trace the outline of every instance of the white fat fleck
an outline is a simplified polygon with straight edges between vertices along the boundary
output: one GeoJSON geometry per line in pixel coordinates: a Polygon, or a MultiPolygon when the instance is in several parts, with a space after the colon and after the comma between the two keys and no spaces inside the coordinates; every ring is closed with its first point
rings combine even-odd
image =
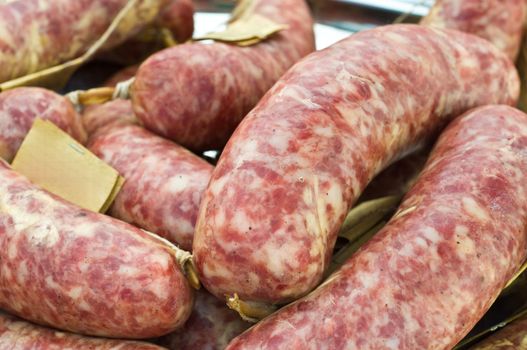
{"type": "Polygon", "coordinates": [[[69,297],[75,300],[79,299],[80,296],[82,292],[82,287],[77,286],[69,290],[69,292],[67,293],[69,297]]]}
{"type": "Polygon", "coordinates": [[[321,227],[319,219],[316,215],[310,212],[305,214],[306,226],[308,233],[317,236],[321,236],[324,229],[324,228],[321,227]]]}
{"type": "Polygon", "coordinates": [[[172,262],[169,255],[167,254],[149,254],[149,259],[151,263],[157,264],[163,269],[167,269],[172,262]]]}
{"type": "Polygon", "coordinates": [[[386,346],[390,349],[396,350],[399,349],[399,342],[400,342],[398,338],[388,338],[385,343],[386,346]]]}
{"type": "Polygon", "coordinates": [[[403,247],[399,250],[398,255],[401,256],[411,257],[411,256],[415,255],[413,248],[413,244],[412,246],[411,242],[406,242],[403,247]]]}
{"type": "Polygon", "coordinates": [[[302,87],[295,85],[291,86],[287,86],[282,89],[279,94],[282,97],[288,97],[294,100],[299,102],[309,109],[321,109],[322,107],[318,104],[312,101],[310,97],[312,95],[310,91],[302,87]]]}
{"type": "MultiPolygon", "coordinates": [[[[259,154],[258,149],[258,141],[254,139],[249,139],[245,141],[243,145],[244,155],[243,157],[236,157],[236,161],[234,165],[235,169],[239,167],[247,160],[247,156],[251,157],[255,157],[259,154]]],[[[216,181],[216,180],[212,182],[213,185],[216,181]]]]}
{"type": "Polygon", "coordinates": [[[363,285],[364,289],[367,289],[375,287],[378,283],[379,281],[379,277],[378,275],[379,271],[374,272],[376,273],[359,273],[358,277],[361,282],[363,285]]]}
{"type": "Polygon", "coordinates": [[[487,214],[484,208],[481,207],[473,198],[469,197],[464,197],[462,200],[463,207],[467,213],[468,213],[476,218],[481,220],[485,220],[485,221],[489,219],[487,214]]]}
{"type": "Polygon", "coordinates": [[[80,300],[77,304],[81,309],[87,311],[91,311],[91,306],[85,301],[84,300],[80,300]]]}
{"type": "MultiPolygon", "coordinates": [[[[46,218],[46,213],[38,212],[31,212],[27,210],[25,205],[13,205],[5,200],[1,204],[2,211],[8,214],[13,219],[14,223],[15,232],[25,232],[31,242],[49,247],[55,245],[59,239],[59,233],[57,228],[51,219],[46,218]]],[[[31,190],[23,200],[30,201],[37,201],[42,203],[45,208],[55,208],[54,200],[47,194],[41,191],[35,190],[31,190]]],[[[47,217],[52,217],[52,213],[48,213],[47,217]]]]}
{"type": "Polygon", "coordinates": [[[458,253],[463,256],[468,255],[473,255],[476,250],[474,241],[468,237],[469,230],[466,226],[460,225],[456,225],[454,232],[456,235],[457,240],[456,244],[458,253]]]}
{"type": "Polygon", "coordinates": [[[232,218],[231,222],[230,222],[232,226],[237,228],[243,231],[244,230],[248,230],[251,225],[251,223],[248,217],[246,216],[244,211],[238,210],[237,210],[232,218]]]}
{"type": "Polygon", "coordinates": [[[148,290],[154,294],[157,298],[162,299],[162,300],[167,298],[170,289],[166,287],[168,287],[164,279],[160,278],[153,281],[148,284],[148,290]]]}
{"type": "Polygon", "coordinates": [[[329,126],[318,125],[313,128],[313,132],[320,136],[328,138],[334,137],[335,135],[335,133],[334,128],[333,128],[329,126]]]}
{"type": "Polygon", "coordinates": [[[16,258],[18,252],[16,244],[10,244],[8,248],[8,259],[13,260],[16,258]]]}
{"type": "Polygon", "coordinates": [[[188,188],[189,185],[191,180],[190,179],[187,175],[177,175],[179,176],[174,176],[170,178],[167,184],[169,190],[173,193],[180,192],[187,188],[188,188]]]}
{"type": "Polygon", "coordinates": [[[27,264],[26,261],[22,261],[22,262],[18,268],[17,273],[17,278],[20,284],[23,285],[25,282],[27,278],[28,274],[27,264]]]}
{"type": "Polygon", "coordinates": [[[423,236],[427,239],[431,241],[432,243],[436,243],[440,241],[441,239],[441,238],[439,234],[434,228],[428,226],[423,229],[423,236]]]}
{"type": "Polygon", "coordinates": [[[278,153],[284,154],[286,153],[288,148],[291,135],[290,133],[278,133],[274,134],[274,132],[269,138],[268,142],[269,142],[278,153]]]}
{"type": "Polygon", "coordinates": [[[416,245],[420,247],[423,247],[424,248],[428,246],[427,242],[421,237],[417,237],[415,240],[416,245]]]}
{"type": "Polygon", "coordinates": [[[118,274],[126,276],[132,277],[140,273],[140,270],[136,268],[131,266],[121,265],[118,270],[118,274]]]}
{"type": "MultiPolygon", "coordinates": [[[[269,242],[261,247],[257,253],[264,261],[266,266],[277,278],[281,278],[289,268],[286,266],[286,262],[289,264],[291,269],[296,270],[298,267],[298,261],[294,257],[298,248],[296,244],[286,243],[280,246],[269,242]]],[[[286,241],[290,243],[290,240],[286,241]]]]}
{"type": "Polygon", "coordinates": [[[51,276],[47,276],[45,279],[46,286],[51,289],[60,290],[62,289],[60,285],[55,282],[51,276]]]}
{"type": "Polygon", "coordinates": [[[36,244],[43,245],[49,248],[55,245],[59,240],[59,233],[57,228],[52,222],[47,220],[43,220],[43,222],[33,225],[30,229],[26,228],[28,237],[30,241],[36,244]]]}

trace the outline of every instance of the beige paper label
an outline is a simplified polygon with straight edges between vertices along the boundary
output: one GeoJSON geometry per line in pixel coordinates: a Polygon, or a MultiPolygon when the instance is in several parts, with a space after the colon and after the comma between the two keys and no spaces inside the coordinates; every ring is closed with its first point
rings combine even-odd
{"type": "Polygon", "coordinates": [[[32,182],[53,193],[81,207],[97,212],[105,212],[113,201],[124,182],[124,178],[119,175],[117,171],[105,163],[51,122],[37,118],[22,144],[12,163],[13,169],[29,178],[32,182]]]}
{"type": "Polygon", "coordinates": [[[204,40],[209,39],[232,43],[241,46],[247,46],[256,44],[264,40],[270,36],[286,28],[286,26],[276,23],[263,16],[253,14],[255,15],[243,16],[233,22],[230,23],[224,31],[210,33],[194,39],[195,40],[204,40]]]}

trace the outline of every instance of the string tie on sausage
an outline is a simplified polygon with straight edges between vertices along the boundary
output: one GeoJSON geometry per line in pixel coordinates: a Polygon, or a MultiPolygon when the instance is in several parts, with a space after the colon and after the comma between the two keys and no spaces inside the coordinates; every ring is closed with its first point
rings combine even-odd
{"type": "Polygon", "coordinates": [[[130,90],[131,86],[135,80],[135,76],[125,81],[117,83],[117,84],[114,91],[112,96],[112,100],[117,99],[129,99],[130,97],[130,90]]]}

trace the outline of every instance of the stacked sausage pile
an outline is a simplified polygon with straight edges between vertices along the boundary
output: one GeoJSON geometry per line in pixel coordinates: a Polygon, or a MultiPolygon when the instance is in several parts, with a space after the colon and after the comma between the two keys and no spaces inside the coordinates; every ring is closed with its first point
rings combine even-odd
{"type": "MultiPolygon", "coordinates": [[[[519,47],[526,8],[524,0],[497,1],[440,0],[420,25],[389,25],[358,33],[324,50],[314,52],[313,22],[305,0],[252,0],[247,11],[287,26],[284,30],[255,45],[245,47],[221,43],[187,43],[162,50],[108,82],[108,86],[134,75],[130,100],[117,100],[85,109],[82,118],[65,97],[39,87],[20,88],[0,93],[0,201],[0,310],[0,349],[374,349],[450,349],[458,343],[484,314],[527,257],[527,115],[514,108],[519,94],[519,78],[513,63],[519,47]],[[107,215],[86,211],[35,186],[8,166],[36,117],[50,120],[120,172],[127,179],[107,215]],[[389,223],[327,280],[323,281],[343,219],[373,178],[399,158],[435,142],[427,162],[389,223]],[[259,310],[278,310],[246,331],[250,325],[225,306],[225,298],[241,303],[238,311],[247,319],[259,319],[259,310]],[[196,154],[213,149],[222,151],[215,167],[196,154]],[[194,267],[205,290],[195,292],[194,267]]],[[[42,10],[28,0],[0,3],[0,17],[10,18],[9,37],[0,43],[0,57],[8,57],[4,80],[68,59],[87,49],[101,17],[80,21],[94,30],[51,31],[30,59],[8,45],[21,30],[41,31],[68,6],[65,0],[51,2],[59,12],[40,18],[42,10]],[[74,42],[69,52],[59,52],[45,44],[61,35],[74,42]]],[[[135,6],[159,7],[148,21],[158,21],[183,42],[191,34],[178,5],[191,9],[187,1],[142,1],[135,6]]],[[[78,0],[79,9],[96,7],[108,12],[121,8],[116,0],[78,0]]],[[[110,47],[135,38],[130,35],[118,35],[110,47]]]]}

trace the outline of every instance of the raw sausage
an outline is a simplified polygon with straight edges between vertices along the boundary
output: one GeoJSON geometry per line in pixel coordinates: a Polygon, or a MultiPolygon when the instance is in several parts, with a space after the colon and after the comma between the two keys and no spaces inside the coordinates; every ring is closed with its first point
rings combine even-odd
{"type": "Polygon", "coordinates": [[[193,18],[194,10],[194,5],[192,0],[171,0],[169,4],[162,10],[156,22],[162,27],[170,30],[175,40],[181,43],[191,39],[194,29],[194,22],[193,18]]]}
{"type": "Polygon", "coordinates": [[[520,267],[526,256],[527,197],[527,115],[509,106],[487,106],[473,110],[455,120],[441,136],[422,174],[406,197],[392,220],[371,240],[344,264],[342,268],[311,294],[284,308],[234,340],[227,349],[450,349],[464,337],[489,308],[508,281],[520,267]]]}
{"type": "MultiPolygon", "coordinates": [[[[0,22],[3,30],[0,34],[0,59],[2,66],[0,73],[0,82],[15,78],[53,66],[78,56],[85,52],[102,34],[109,26],[113,19],[126,4],[129,0],[11,0],[0,4],[0,22]]],[[[162,7],[166,4],[167,0],[139,0],[124,21],[125,25],[112,36],[105,47],[112,47],[124,41],[137,33],[147,23],[155,19],[162,7]]]]}
{"type": "Polygon", "coordinates": [[[249,47],[240,47],[220,43],[206,44],[196,43],[179,45],[162,51],[152,56],[141,65],[131,90],[135,113],[146,128],[161,136],[171,139],[185,147],[195,151],[202,151],[221,148],[241,120],[254,106],[263,95],[289,67],[301,58],[314,50],[313,22],[305,0],[254,0],[254,13],[268,18],[278,23],[287,25],[288,29],[281,32],[265,41],[249,47]]]}
{"type": "Polygon", "coordinates": [[[158,17],[153,23],[145,28],[133,38],[124,43],[101,54],[97,57],[108,61],[124,64],[131,64],[141,62],[153,53],[167,47],[167,43],[163,41],[161,30],[168,30],[174,40],[178,43],[182,43],[192,38],[194,27],[193,13],[194,15],[194,6],[191,0],[169,0],[169,3],[163,8],[158,17]]]}
{"type": "Polygon", "coordinates": [[[88,106],[83,113],[82,120],[84,127],[90,138],[98,130],[108,125],[118,123],[122,125],[138,124],[137,117],[136,119],[130,100],[117,99],[100,105],[88,106]]]}
{"type": "Polygon", "coordinates": [[[0,239],[0,308],[30,321],[73,332],[92,335],[138,339],[164,335],[182,326],[190,314],[193,302],[193,293],[178,263],[181,252],[175,253],[174,248],[153,235],[113,218],[79,208],[33,185],[24,177],[11,170],[3,161],[0,165],[0,239]]]}
{"type": "Polygon", "coordinates": [[[162,350],[164,348],[151,344],[133,341],[115,340],[86,337],[74,334],[61,332],[47,328],[34,325],[16,318],[7,314],[0,312],[0,349],[5,350],[26,350],[30,349],[53,350],[162,350]]]}
{"type": "Polygon", "coordinates": [[[14,157],[26,135],[37,117],[49,120],[69,134],[78,141],[82,143],[86,143],[86,133],[83,127],[80,117],[73,107],[71,103],[62,96],[46,89],[31,87],[23,87],[0,93],[0,157],[10,162],[14,157]]]}
{"type": "Polygon", "coordinates": [[[228,309],[224,302],[218,299],[205,291],[199,291],[196,295],[196,300],[193,312],[183,328],[164,337],[157,343],[174,350],[223,350],[232,339],[240,334],[252,325],[242,320],[235,311],[228,309]]]}
{"type": "Polygon", "coordinates": [[[416,25],[393,25],[360,32],[326,49],[312,54],[289,70],[241,123],[225,148],[203,198],[197,223],[194,244],[195,261],[204,286],[219,298],[237,293],[242,300],[269,303],[285,303],[306,294],[319,283],[330,259],[338,231],[347,212],[371,179],[385,167],[414,147],[428,140],[453,117],[474,106],[492,103],[514,104],[518,98],[519,81],[512,62],[487,41],[461,32],[435,29],[416,25]]]}
{"type": "Polygon", "coordinates": [[[420,23],[438,28],[449,29],[454,29],[473,34],[481,37],[490,41],[509,56],[513,60],[517,57],[522,37],[524,19],[527,9],[527,2],[523,0],[437,0],[428,15],[423,18],[420,23]]]}
{"type": "Polygon", "coordinates": [[[481,342],[470,348],[472,350],[520,350],[525,348],[525,344],[527,344],[527,317],[524,316],[506,326],[481,342]]]}
{"type": "Polygon", "coordinates": [[[192,249],[193,235],[201,198],[210,178],[213,168],[209,163],[176,144],[153,134],[138,125],[126,125],[126,121],[122,121],[117,125],[112,124],[97,132],[90,140],[88,147],[93,153],[116,169],[126,180],[109,211],[110,215],[148,230],[168,239],[184,249],[192,249]]]}
{"type": "Polygon", "coordinates": [[[125,81],[135,76],[136,73],[139,67],[138,65],[131,65],[120,70],[113,75],[106,81],[105,80],[104,86],[113,87],[114,87],[118,84],[117,83],[125,81]]]}
{"type": "MultiPolygon", "coordinates": [[[[117,99],[98,105],[98,104],[86,106],[83,111],[82,120],[84,128],[90,137],[95,131],[107,125],[117,122],[124,124],[139,124],[139,123],[133,111],[132,105],[130,100],[117,99]]],[[[109,78],[104,84],[104,86],[111,87],[115,87],[117,83],[122,82],[131,78],[135,75],[138,67],[137,65],[133,65],[120,70],[109,78]]]]}

